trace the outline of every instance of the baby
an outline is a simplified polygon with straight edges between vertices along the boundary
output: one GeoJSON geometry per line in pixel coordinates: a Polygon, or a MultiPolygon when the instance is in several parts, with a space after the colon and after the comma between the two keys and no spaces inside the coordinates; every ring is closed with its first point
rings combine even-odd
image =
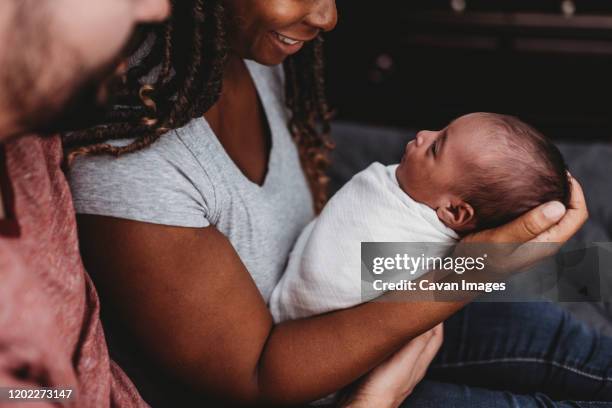
{"type": "MultiPolygon", "coordinates": [[[[458,118],[441,131],[421,131],[407,146],[400,164],[386,167],[376,162],[354,177],[332,198],[319,216],[307,226],[298,239],[290,256],[284,276],[274,290],[270,302],[270,309],[276,322],[309,316],[354,306],[364,301],[361,284],[361,242],[432,242],[453,244],[465,234],[502,225],[543,203],[556,200],[568,205],[570,188],[565,162],[556,146],[536,130],[514,117],[488,113],[475,113],[458,118]]],[[[428,253],[427,256],[444,256],[444,253],[428,253]]],[[[443,246],[432,246],[442,251],[443,246]]]]}

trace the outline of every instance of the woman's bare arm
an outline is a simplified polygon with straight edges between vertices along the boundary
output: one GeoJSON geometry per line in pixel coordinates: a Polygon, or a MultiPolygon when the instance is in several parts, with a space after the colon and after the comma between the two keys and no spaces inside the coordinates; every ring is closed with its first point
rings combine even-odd
{"type": "Polygon", "coordinates": [[[409,308],[391,303],[374,303],[335,313],[274,326],[266,305],[248,272],[227,239],[214,228],[194,229],[168,227],[94,216],[80,216],[84,257],[107,301],[115,302],[112,308],[123,312],[115,317],[122,319],[149,356],[154,356],[162,366],[196,389],[206,393],[230,396],[243,403],[269,399],[284,403],[302,402],[328,394],[353,381],[405,344],[406,340],[429,329],[460,308],[462,304],[411,304],[409,308]]]}
{"type": "MultiPolygon", "coordinates": [[[[268,402],[290,404],[308,401],[328,394],[350,383],[380,363],[404,345],[406,341],[432,328],[461,308],[465,302],[372,302],[349,309],[274,326],[268,309],[252,279],[228,240],[214,228],[194,229],[162,226],[96,216],[79,216],[79,222],[84,258],[111,309],[121,311],[117,316],[149,357],[154,359],[172,375],[198,392],[224,396],[238,403],[268,402]]],[[[549,219],[540,207],[512,224],[485,235],[486,240],[502,241],[509,235],[514,242],[525,242],[533,239],[556,223],[560,217],[549,219]]],[[[581,190],[573,203],[576,207],[556,227],[560,240],[571,236],[587,218],[581,190]]],[[[476,235],[470,240],[479,241],[476,235]]]]}

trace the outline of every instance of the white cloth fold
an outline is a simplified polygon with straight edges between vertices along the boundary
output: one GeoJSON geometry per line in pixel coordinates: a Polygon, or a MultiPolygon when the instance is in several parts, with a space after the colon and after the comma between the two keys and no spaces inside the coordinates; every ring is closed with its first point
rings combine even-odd
{"type": "MultiPolygon", "coordinates": [[[[457,242],[457,234],[441,222],[433,209],[410,198],[399,186],[395,174],[398,165],[388,166],[374,163],[351,179],[344,187],[333,196],[320,215],[305,228],[299,237],[290,255],[284,275],[273,291],[269,305],[275,322],[295,319],[351,307],[368,300],[362,296],[361,261],[361,242],[436,242],[450,244],[457,242]]],[[[442,253],[428,253],[427,256],[442,256],[442,253]]],[[[412,279],[418,278],[419,274],[413,274],[412,279]]],[[[427,248],[443,248],[437,246],[427,248]]]]}

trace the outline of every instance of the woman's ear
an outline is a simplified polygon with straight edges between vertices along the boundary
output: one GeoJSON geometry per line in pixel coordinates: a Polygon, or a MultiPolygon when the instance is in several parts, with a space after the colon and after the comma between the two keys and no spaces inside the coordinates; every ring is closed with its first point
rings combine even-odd
{"type": "Polygon", "coordinates": [[[458,199],[459,200],[449,201],[444,205],[437,208],[436,212],[440,220],[448,227],[456,231],[466,231],[475,227],[476,225],[475,211],[471,205],[463,201],[458,199]]]}

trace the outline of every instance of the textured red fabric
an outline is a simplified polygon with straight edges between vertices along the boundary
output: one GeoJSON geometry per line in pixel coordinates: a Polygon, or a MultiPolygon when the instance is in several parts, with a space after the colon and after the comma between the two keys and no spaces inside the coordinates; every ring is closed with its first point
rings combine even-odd
{"type": "MultiPolygon", "coordinates": [[[[4,228],[0,230],[0,386],[24,386],[73,387],[77,397],[71,405],[78,408],[129,407],[142,407],[147,406],[123,371],[110,360],[99,316],[99,300],[93,284],[84,269],[79,255],[75,217],[69,187],[60,167],[62,153],[59,138],[45,139],[29,136],[10,143],[5,148],[4,169],[0,166],[0,173],[4,173],[3,197],[12,219],[4,220],[4,228]]],[[[15,408],[14,402],[7,405],[15,408]]]]}

